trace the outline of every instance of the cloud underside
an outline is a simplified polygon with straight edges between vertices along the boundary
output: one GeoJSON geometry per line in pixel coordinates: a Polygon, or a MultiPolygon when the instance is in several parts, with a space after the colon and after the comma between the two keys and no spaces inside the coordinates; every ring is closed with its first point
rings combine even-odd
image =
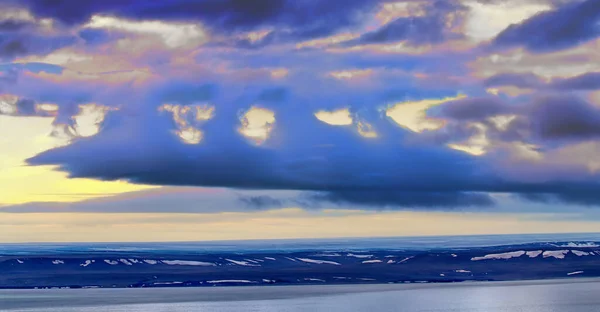
{"type": "Polygon", "coordinates": [[[475,37],[470,24],[485,17],[501,1],[390,1],[350,0],[341,5],[334,1],[258,0],[219,0],[154,2],[140,1],[25,1],[7,1],[0,19],[0,93],[0,114],[17,118],[41,117],[53,119],[52,136],[64,138],[68,143],[26,159],[30,166],[52,165],[72,177],[166,186],[185,186],[250,190],[287,190],[301,192],[294,200],[258,195],[240,197],[238,203],[258,209],[299,205],[310,208],[325,204],[383,208],[407,207],[422,208],[490,207],[496,204],[495,194],[509,193],[520,199],[542,203],[574,203],[580,205],[598,205],[600,162],[593,157],[600,149],[600,61],[597,56],[600,10],[597,1],[536,1],[518,22],[500,11],[492,25],[483,25],[475,37]]]}

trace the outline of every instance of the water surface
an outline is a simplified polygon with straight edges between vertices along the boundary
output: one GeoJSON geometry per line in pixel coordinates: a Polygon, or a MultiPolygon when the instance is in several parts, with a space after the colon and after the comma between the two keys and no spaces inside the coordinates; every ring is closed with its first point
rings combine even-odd
{"type": "Polygon", "coordinates": [[[93,289],[71,290],[0,290],[0,311],[49,312],[92,312],[115,311],[140,312],[185,311],[225,312],[244,311],[280,311],[284,312],[317,311],[339,312],[346,311],[396,311],[465,312],[600,312],[600,280],[582,280],[577,282],[565,281],[504,282],[494,283],[468,283],[445,285],[424,284],[420,285],[368,285],[312,286],[234,287],[159,289],[93,289]]]}

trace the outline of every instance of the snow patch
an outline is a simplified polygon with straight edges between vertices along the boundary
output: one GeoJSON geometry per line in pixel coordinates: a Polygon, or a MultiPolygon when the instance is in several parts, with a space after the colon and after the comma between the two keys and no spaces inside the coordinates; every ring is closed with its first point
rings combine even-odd
{"type": "Polygon", "coordinates": [[[359,258],[359,259],[370,258],[374,256],[372,255],[362,255],[349,253],[345,256],[359,258]]]}
{"type": "Polygon", "coordinates": [[[156,282],[152,284],[154,285],[168,285],[183,284],[183,282],[180,282],[177,281],[173,282],[156,282]]]}
{"type": "Polygon", "coordinates": [[[326,282],[326,281],[322,279],[312,278],[304,278],[305,281],[315,281],[322,282],[326,282]]]}
{"type": "Polygon", "coordinates": [[[539,250],[535,251],[527,251],[526,254],[528,257],[533,258],[537,257],[541,254],[542,254],[543,251],[542,250],[539,250]]]}
{"type": "Polygon", "coordinates": [[[86,267],[95,262],[95,260],[85,260],[85,262],[80,264],[81,267],[86,267]]]}
{"type": "Polygon", "coordinates": [[[244,261],[256,264],[258,264],[260,263],[256,261],[251,259],[244,259],[244,261]]]}
{"type": "Polygon", "coordinates": [[[217,266],[213,263],[203,262],[198,261],[178,260],[162,260],[163,263],[169,265],[179,265],[198,266],[217,266]]]}
{"type": "Polygon", "coordinates": [[[460,270],[455,270],[456,273],[471,273],[471,271],[466,270],[462,269],[458,269],[460,270]]]}
{"type": "Polygon", "coordinates": [[[104,262],[110,265],[118,265],[118,263],[120,262],[116,261],[105,259],[104,262]]]}
{"type": "Polygon", "coordinates": [[[396,262],[397,261],[391,260],[389,260],[385,263],[390,264],[392,264],[396,262]]]}
{"type": "Polygon", "coordinates": [[[265,259],[273,261],[276,261],[276,259],[271,257],[264,257],[265,259]]]}
{"type": "Polygon", "coordinates": [[[256,283],[255,281],[243,280],[210,280],[212,281],[207,281],[207,283],[213,283],[211,284],[220,283],[256,283]]]}
{"type": "Polygon", "coordinates": [[[597,244],[592,242],[582,243],[569,242],[568,244],[559,246],[557,247],[570,247],[583,248],[587,248],[600,247],[600,245],[597,244]]]}
{"type": "Polygon", "coordinates": [[[295,258],[303,262],[317,264],[327,264],[336,265],[340,265],[339,263],[331,261],[322,260],[318,260],[306,258],[295,258]]]}
{"type": "Polygon", "coordinates": [[[567,273],[568,276],[581,274],[585,272],[583,271],[577,271],[575,272],[567,273]]]}
{"type": "Polygon", "coordinates": [[[126,265],[132,266],[131,265],[133,264],[126,259],[119,259],[120,262],[126,265]]]}
{"type": "Polygon", "coordinates": [[[321,254],[316,254],[312,256],[319,257],[338,257],[342,256],[341,254],[337,253],[319,253],[321,254]]]}
{"type": "Polygon", "coordinates": [[[380,263],[383,261],[379,260],[366,260],[361,262],[364,264],[376,263],[380,263]]]}
{"type": "Polygon", "coordinates": [[[489,254],[482,257],[475,257],[471,258],[471,261],[492,260],[498,260],[500,259],[505,260],[513,258],[517,258],[523,256],[527,252],[523,251],[513,251],[515,252],[510,252],[495,254],[489,254]]]}
{"type": "Polygon", "coordinates": [[[458,256],[455,254],[451,254],[452,257],[456,258],[458,256]]]}
{"type": "Polygon", "coordinates": [[[25,262],[19,259],[16,259],[16,260],[19,264],[23,264],[25,262]]]}
{"type": "MultiPolygon", "coordinates": [[[[228,259],[224,259],[227,261],[233,263],[237,265],[244,266],[259,266],[261,265],[249,263],[248,261],[243,261],[228,259]]],[[[246,258],[245,260],[247,260],[246,258]]]]}
{"type": "Polygon", "coordinates": [[[405,258],[402,260],[398,261],[398,264],[404,263],[405,262],[413,258],[414,258],[414,256],[410,256],[410,257],[405,258]]]}
{"type": "Polygon", "coordinates": [[[546,258],[553,257],[557,259],[564,259],[569,250],[557,250],[555,251],[547,251],[543,252],[543,258],[546,258]]]}
{"type": "Polygon", "coordinates": [[[585,256],[594,255],[587,252],[576,250],[571,250],[571,252],[577,256],[585,256]]]}
{"type": "Polygon", "coordinates": [[[62,260],[53,260],[52,263],[53,264],[55,265],[64,264],[64,261],[62,260]]]}
{"type": "Polygon", "coordinates": [[[143,262],[145,262],[147,264],[154,265],[158,263],[158,261],[156,260],[152,260],[144,259],[143,262]]]}

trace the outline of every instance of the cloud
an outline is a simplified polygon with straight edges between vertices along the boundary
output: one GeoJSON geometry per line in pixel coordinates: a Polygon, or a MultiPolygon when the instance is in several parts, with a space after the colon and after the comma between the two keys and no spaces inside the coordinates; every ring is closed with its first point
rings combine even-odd
{"type": "Polygon", "coordinates": [[[367,191],[353,190],[351,191],[340,191],[317,193],[310,195],[309,199],[321,202],[329,202],[341,205],[356,205],[369,207],[390,208],[449,208],[484,207],[493,206],[495,203],[494,199],[489,194],[481,193],[457,192],[423,192],[367,191]]]}
{"type": "Polygon", "coordinates": [[[566,49],[594,39],[600,36],[600,30],[597,25],[600,21],[600,7],[596,0],[587,0],[583,1],[576,1],[565,4],[551,11],[543,12],[535,15],[519,24],[515,24],[502,31],[492,42],[493,48],[509,48],[517,46],[522,46],[535,53],[541,53],[566,49]]]}
{"type": "MultiPolygon", "coordinates": [[[[28,165],[52,165],[71,176],[157,185],[234,188],[238,190],[288,190],[312,193],[312,200],[271,198],[253,194],[236,201],[250,206],[327,204],[387,207],[426,207],[491,206],[493,192],[558,194],[565,186],[582,185],[595,189],[597,177],[596,163],[580,154],[595,151],[600,121],[597,107],[585,99],[599,86],[593,45],[558,36],[571,20],[577,35],[586,31],[582,17],[570,20],[591,2],[569,3],[547,12],[552,4],[521,5],[528,11],[513,17],[485,12],[494,2],[465,3],[442,1],[414,1],[399,4],[386,1],[350,0],[341,5],[334,1],[260,0],[252,3],[240,0],[174,1],[170,2],[124,1],[84,1],[80,3],[32,1],[13,2],[23,9],[23,25],[7,23],[2,43],[21,42],[24,50],[9,55],[21,64],[0,65],[2,92],[16,96],[16,100],[0,104],[2,114],[24,117],[45,114],[55,118],[53,135],[68,137],[70,144],[28,158],[28,165]],[[474,35],[467,22],[474,16],[498,16],[502,19],[474,35]],[[499,33],[491,46],[507,50],[486,50],[484,41],[499,33]],[[540,40],[520,34],[534,25],[540,40]],[[521,22],[501,31],[508,22],[521,22]],[[550,17],[558,18],[546,27],[550,17]]],[[[593,30],[579,38],[593,36],[593,30]]]]}
{"type": "Polygon", "coordinates": [[[349,47],[360,45],[377,44],[381,43],[405,41],[414,46],[440,43],[450,39],[457,39],[462,37],[462,35],[451,31],[452,27],[452,23],[460,24],[460,12],[467,8],[453,1],[435,1],[424,9],[426,13],[424,16],[412,16],[400,17],[382,26],[376,30],[362,34],[359,38],[346,41],[339,44],[340,46],[349,47]],[[450,13],[454,14],[458,18],[450,19],[450,13]],[[451,21],[450,26],[448,20],[451,21]]]}
{"type": "Polygon", "coordinates": [[[440,107],[438,114],[455,120],[466,121],[484,120],[490,117],[512,113],[513,109],[512,109],[499,99],[494,97],[483,97],[479,98],[468,98],[451,101],[440,107]]]}
{"type": "Polygon", "coordinates": [[[48,117],[52,117],[56,116],[57,110],[59,108],[50,104],[40,104],[31,99],[23,98],[8,94],[0,94],[0,115],[21,116],[31,116],[48,117]]]}
{"type": "MultiPolygon", "coordinates": [[[[118,194],[105,194],[105,196],[74,202],[61,203],[53,202],[37,202],[14,205],[0,208],[0,212],[15,213],[65,213],[72,212],[95,213],[214,213],[227,211],[232,212],[248,211],[247,207],[239,204],[234,193],[224,189],[212,189],[192,187],[164,187],[118,194]]],[[[250,193],[244,196],[257,196],[250,193]]]]}
{"type": "Polygon", "coordinates": [[[544,83],[542,79],[538,76],[534,74],[530,73],[504,73],[502,74],[498,74],[488,78],[484,81],[484,85],[488,87],[508,86],[512,86],[520,88],[531,88],[536,89],[541,87],[544,83]]]}
{"type": "Polygon", "coordinates": [[[553,140],[583,141],[597,137],[600,133],[600,109],[579,96],[569,94],[561,95],[554,94],[550,95],[538,95],[519,105],[511,104],[498,97],[470,98],[449,102],[432,114],[439,118],[449,118],[457,122],[479,122],[494,131],[493,135],[506,140],[520,139],[525,140],[532,140],[538,143],[547,143],[553,140]]]}
{"type": "Polygon", "coordinates": [[[563,78],[545,79],[533,73],[505,73],[494,75],[484,80],[483,84],[487,87],[502,87],[509,86],[524,89],[528,89],[554,91],[587,91],[600,89],[600,72],[588,72],[583,74],[563,78]]]}
{"type": "Polygon", "coordinates": [[[562,79],[555,79],[550,83],[549,88],[553,90],[600,90],[600,72],[590,72],[578,76],[562,79]]]}
{"type": "Polygon", "coordinates": [[[242,203],[253,208],[260,209],[279,207],[281,207],[284,205],[284,201],[272,197],[267,195],[261,195],[257,196],[240,196],[239,199],[242,203]]]}
{"type": "Polygon", "coordinates": [[[51,3],[29,0],[20,3],[28,8],[31,12],[37,16],[56,19],[66,24],[73,25],[78,25],[86,23],[95,15],[112,15],[135,20],[194,21],[200,22],[210,29],[212,33],[226,34],[239,33],[263,29],[274,29],[273,35],[277,41],[286,41],[292,38],[301,39],[309,39],[330,35],[341,29],[354,27],[362,22],[366,13],[371,10],[375,10],[379,1],[356,0],[346,1],[343,6],[328,2],[310,0],[306,1],[284,0],[258,0],[250,2],[243,0],[207,0],[195,1],[179,0],[161,3],[150,3],[138,0],[114,1],[87,1],[76,4],[62,1],[51,3]]]}
{"type": "Polygon", "coordinates": [[[517,195],[518,198],[537,203],[550,204],[568,204],[586,206],[600,206],[600,200],[598,196],[597,190],[586,191],[586,190],[581,191],[575,190],[569,190],[555,193],[526,193],[517,195]]]}
{"type": "Polygon", "coordinates": [[[538,101],[534,102],[529,111],[529,119],[531,130],[535,133],[534,135],[541,139],[588,139],[600,136],[600,110],[596,107],[585,101],[579,98],[571,96],[555,96],[543,98],[538,101]]]}

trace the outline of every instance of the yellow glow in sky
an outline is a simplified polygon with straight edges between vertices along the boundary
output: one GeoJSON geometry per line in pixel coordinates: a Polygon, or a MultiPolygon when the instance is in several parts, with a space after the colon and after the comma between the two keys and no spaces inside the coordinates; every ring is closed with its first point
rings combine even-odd
{"type": "Polygon", "coordinates": [[[366,138],[374,138],[378,137],[378,136],[377,132],[373,129],[372,125],[366,122],[360,121],[357,124],[357,129],[360,135],[366,138]]]}
{"type": "Polygon", "coordinates": [[[239,132],[259,144],[265,141],[268,137],[275,123],[275,113],[272,111],[267,109],[256,107],[252,107],[247,112],[242,115],[241,119],[242,126],[239,128],[239,132]]]}
{"type": "Polygon", "coordinates": [[[332,111],[328,111],[322,110],[315,113],[315,117],[319,120],[325,123],[332,125],[352,125],[353,121],[351,114],[348,108],[341,109],[332,111]]]}
{"type": "Polygon", "coordinates": [[[487,128],[484,124],[480,123],[473,123],[469,126],[477,130],[477,133],[471,137],[464,143],[460,143],[448,144],[448,147],[476,156],[480,156],[486,153],[486,148],[488,148],[490,144],[487,135],[487,128]]]}
{"type": "Polygon", "coordinates": [[[441,99],[430,99],[415,101],[399,102],[390,107],[386,111],[386,116],[389,117],[399,125],[414,132],[422,132],[426,130],[435,130],[440,128],[444,125],[444,121],[432,118],[428,118],[426,115],[426,111],[430,108],[451,101],[466,98],[466,95],[458,95],[455,97],[449,97],[441,99]]]}
{"type": "Polygon", "coordinates": [[[7,134],[0,137],[0,205],[44,201],[65,202],[82,200],[87,198],[151,188],[150,186],[134,185],[122,181],[116,182],[107,182],[88,179],[68,179],[66,173],[54,171],[52,166],[31,167],[25,164],[24,160],[46,150],[65,144],[66,142],[49,137],[52,127],[53,118],[31,117],[13,117],[0,115],[0,133],[7,134]]]}
{"type": "Polygon", "coordinates": [[[393,212],[351,211],[329,210],[312,212],[294,208],[278,210],[240,213],[190,214],[171,214],[167,213],[155,214],[107,213],[40,213],[26,214],[0,213],[0,241],[9,242],[27,242],[40,241],[53,242],[86,241],[118,242],[137,241],[182,241],[293,238],[371,237],[384,236],[460,235],[481,234],[569,233],[596,232],[600,225],[599,221],[575,221],[561,220],[547,221],[524,214],[459,213],[455,212],[393,212]]]}

